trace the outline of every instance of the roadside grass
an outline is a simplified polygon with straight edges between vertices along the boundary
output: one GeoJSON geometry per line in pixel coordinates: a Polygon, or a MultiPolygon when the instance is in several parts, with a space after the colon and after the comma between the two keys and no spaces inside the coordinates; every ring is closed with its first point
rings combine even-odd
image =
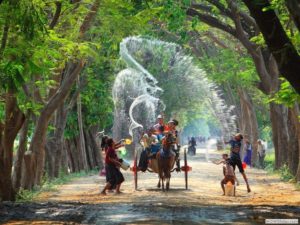
{"type": "Polygon", "coordinates": [[[31,190],[20,189],[20,190],[17,195],[17,202],[30,202],[34,201],[37,196],[43,192],[54,192],[58,190],[59,186],[67,183],[77,178],[83,177],[86,176],[93,175],[97,174],[99,170],[97,169],[92,169],[94,170],[87,171],[83,171],[69,174],[61,173],[60,174],[58,178],[51,179],[46,175],[44,176],[42,181],[42,185],[34,188],[31,190]]]}
{"type": "MultiPolygon", "coordinates": [[[[293,176],[289,170],[288,166],[286,164],[284,165],[280,168],[276,170],[275,167],[275,154],[274,152],[266,155],[264,162],[265,162],[265,169],[268,173],[272,174],[276,174],[279,175],[281,180],[285,182],[289,182],[294,183],[296,182],[295,176],[293,176]]],[[[297,188],[300,187],[299,183],[298,186],[296,183],[297,188]]]]}

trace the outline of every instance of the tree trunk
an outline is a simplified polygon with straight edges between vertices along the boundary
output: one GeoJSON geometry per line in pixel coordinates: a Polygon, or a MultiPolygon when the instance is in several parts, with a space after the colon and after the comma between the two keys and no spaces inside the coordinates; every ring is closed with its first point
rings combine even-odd
{"type": "Polygon", "coordinates": [[[91,169],[95,168],[96,164],[95,162],[95,158],[91,144],[89,133],[86,129],[83,133],[84,133],[85,142],[85,146],[86,150],[87,158],[89,169],[91,169]]]}
{"type": "Polygon", "coordinates": [[[77,112],[78,118],[79,136],[79,142],[80,156],[82,160],[83,165],[83,169],[87,171],[89,168],[87,158],[87,153],[86,149],[84,133],[83,129],[82,112],[81,102],[81,98],[80,93],[77,100],[77,112]]]}
{"type": "MultiPolygon", "coordinates": [[[[198,18],[202,22],[221,30],[229,34],[240,41],[251,56],[255,65],[257,73],[260,78],[260,83],[258,83],[258,87],[264,94],[269,95],[276,93],[279,89],[279,76],[278,67],[281,72],[298,92],[300,92],[300,81],[299,77],[300,65],[300,59],[284,32],[280,23],[273,10],[266,10],[264,13],[261,9],[270,4],[268,0],[257,1],[243,0],[249,8],[256,22],[249,16],[232,0],[227,0],[228,7],[217,1],[208,1],[222,12],[226,16],[234,21],[235,28],[229,24],[225,24],[222,20],[219,20],[215,17],[210,15],[210,11],[202,13],[192,7],[187,10],[187,15],[198,18]],[[248,32],[250,28],[256,30],[258,24],[261,29],[268,46],[267,52],[260,46],[250,41],[251,34],[253,36],[252,32],[248,32]],[[284,37],[277,42],[278,37],[284,37]],[[270,57],[269,51],[275,57],[270,57]],[[245,19],[245,13],[248,20],[245,19]],[[227,9],[230,9],[229,14],[227,9]]],[[[275,166],[278,170],[287,161],[288,132],[286,122],[287,111],[285,107],[278,105],[274,103],[270,103],[270,115],[272,127],[274,148],[275,148],[275,166]]]]}
{"type": "Polygon", "coordinates": [[[233,113],[237,116],[237,118],[236,122],[237,132],[240,132],[241,130],[242,123],[241,118],[241,108],[237,99],[235,99],[234,95],[234,91],[230,85],[229,82],[226,82],[224,86],[225,89],[227,94],[227,98],[224,98],[228,100],[228,105],[232,105],[235,106],[233,113]]]}
{"type": "Polygon", "coordinates": [[[295,104],[293,108],[291,108],[289,112],[291,121],[294,125],[295,131],[295,133],[290,133],[290,135],[292,138],[293,142],[295,146],[294,150],[292,154],[294,158],[292,160],[291,156],[290,159],[289,159],[293,165],[290,169],[293,173],[294,170],[296,170],[295,177],[296,175],[296,179],[299,183],[300,179],[300,121],[299,114],[300,116],[299,105],[297,104],[295,104]],[[298,148],[298,152],[297,154],[297,150],[298,148]],[[297,141],[298,143],[295,142],[297,141]]]}
{"type": "Polygon", "coordinates": [[[65,141],[65,145],[64,145],[66,149],[67,156],[67,160],[68,166],[70,170],[71,173],[76,172],[80,171],[79,170],[79,168],[76,158],[74,156],[74,152],[73,154],[72,149],[75,149],[73,148],[72,147],[73,139],[68,139],[66,140],[65,141]]]}
{"type": "Polygon", "coordinates": [[[285,0],[286,5],[289,11],[292,16],[294,22],[300,33],[300,0],[285,0]]]}
{"type": "Polygon", "coordinates": [[[70,63],[66,72],[65,78],[57,92],[53,95],[45,106],[42,110],[36,126],[30,146],[30,151],[26,154],[26,158],[25,163],[27,164],[26,167],[25,179],[27,180],[28,184],[28,188],[32,188],[32,187],[41,183],[41,179],[44,172],[45,149],[47,129],[50,119],[54,111],[64,102],[70,91],[72,86],[84,65],[83,60],[74,63],[70,63]]]}
{"type": "Polygon", "coordinates": [[[272,128],[272,133],[273,141],[275,152],[275,168],[278,169],[287,163],[287,157],[288,149],[287,151],[288,143],[288,138],[287,117],[287,108],[282,105],[279,105],[274,103],[270,103],[270,116],[272,128]]]}
{"type": "Polygon", "coordinates": [[[27,140],[29,125],[31,113],[29,112],[28,112],[24,123],[20,132],[19,145],[17,153],[15,163],[14,161],[13,180],[13,185],[15,192],[18,192],[21,185],[22,171],[24,160],[24,155],[27,150],[27,140]]]}
{"type": "MultiPolygon", "coordinates": [[[[35,129],[30,147],[30,152],[26,155],[27,160],[24,161],[27,163],[26,168],[25,178],[28,182],[28,187],[32,188],[35,185],[39,185],[43,174],[45,153],[45,149],[47,129],[50,119],[55,110],[64,102],[70,91],[73,84],[84,66],[84,60],[83,59],[70,62],[68,62],[66,67],[64,71],[65,75],[63,81],[58,89],[41,111],[40,116],[35,129]]],[[[99,8],[100,4],[100,0],[95,0],[89,12],[84,19],[79,31],[79,39],[82,40],[86,32],[91,26],[93,20],[99,8]]]]}
{"type": "Polygon", "coordinates": [[[5,120],[4,124],[0,124],[0,199],[5,200],[15,200],[15,194],[12,183],[12,175],[13,151],[14,141],[16,137],[24,122],[25,118],[24,114],[19,109],[17,104],[17,100],[13,91],[9,90],[6,94],[5,99],[5,120]]]}
{"type": "Polygon", "coordinates": [[[101,157],[100,150],[101,152],[100,148],[100,144],[98,144],[96,138],[96,133],[98,132],[93,132],[93,129],[90,129],[89,132],[91,142],[91,146],[92,146],[95,158],[96,166],[98,166],[98,168],[102,168],[103,166],[102,155],[101,157]]]}
{"type": "Polygon", "coordinates": [[[270,2],[267,0],[254,1],[252,0],[242,0],[247,6],[252,16],[255,20],[261,31],[268,48],[274,57],[277,63],[279,70],[283,77],[287,79],[297,92],[300,95],[300,57],[296,49],[288,37],[279,20],[274,10],[270,8],[270,2]],[[268,11],[263,9],[268,8],[268,11]]]}
{"type": "MultiPolygon", "coordinates": [[[[49,140],[49,136],[47,139],[47,141],[45,147],[45,154],[46,152],[45,159],[45,170],[47,174],[47,175],[50,179],[54,178],[54,154],[53,149],[55,149],[55,144],[53,140],[49,140]]],[[[53,139],[52,136],[51,139],[53,139]]]]}
{"type": "Polygon", "coordinates": [[[297,124],[295,123],[295,119],[297,123],[297,116],[294,118],[296,114],[295,113],[295,107],[288,109],[288,130],[289,134],[288,151],[288,166],[291,173],[295,176],[297,172],[299,159],[299,143],[298,136],[297,132],[298,132],[297,128],[297,124]]]}
{"type": "Polygon", "coordinates": [[[63,137],[67,119],[67,113],[65,109],[64,104],[61,104],[56,111],[54,125],[55,129],[53,134],[50,138],[49,136],[48,139],[46,146],[49,161],[48,164],[48,173],[50,177],[51,178],[60,176],[59,175],[59,173],[61,168],[62,156],[64,155],[63,151],[65,150],[63,146],[64,141],[63,137]]]}
{"type": "Polygon", "coordinates": [[[68,166],[68,155],[67,150],[65,146],[65,142],[63,139],[63,148],[61,160],[60,159],[61,163],[60,168],[61,168],[60,170],[63,174],[67,174],[71,171],[70,170],[68,166]]]}
{"type": "Polygon", "coordinates": [[[89,160],[91,168],[93,169],[97,167],[100,168],[103,166],[100,154],[100,148],[97,144],[95,140],[95,138],[93,134],[92,134],[90,130],[84,132],[86,141],[86,147],[88,150],[89,160]]]}
{"type": "Polygon", "coordinates": [[[248,93],[243,89],[239,88],[238,93],[240,98],[241,110],[241,116],[242,114],[241,120],[242,128],[242,132],[246,138],[251,142],[252,148],[253,149],[251,163],[252,161],[252,166],[256,166],[257,162],[257,147],[256,142],[259,138],[258,124],[256,116],[256,113],[251,99],[248,93]]]}

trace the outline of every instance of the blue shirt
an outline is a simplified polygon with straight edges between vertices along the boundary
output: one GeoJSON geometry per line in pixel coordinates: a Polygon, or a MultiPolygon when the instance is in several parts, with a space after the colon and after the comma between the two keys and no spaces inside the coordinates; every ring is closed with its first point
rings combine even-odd
{"type": "Polygon", "coordinates": [[[231,152],[234,153],[239,153],[241,148],[241,141],[237,141],[233,139],[229,141],[229,143],[231,146],[231,152]]]}

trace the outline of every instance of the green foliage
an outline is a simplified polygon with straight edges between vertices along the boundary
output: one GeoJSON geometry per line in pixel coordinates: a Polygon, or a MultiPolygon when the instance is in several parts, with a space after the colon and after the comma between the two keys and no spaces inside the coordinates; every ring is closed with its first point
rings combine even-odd
{"type": "Polygon", "coordinates": [[[18,192],[17,197],[17,201],[20,202],[28,202],[33,201],[35,197],[39,194],[39,192],[35,190],[28,190],[22,189],[18,192]]]}
{"type": "MultiPolygon", "coordinates": [[[[298,51],[300,50],[300,32],[295,26],[292,19],[288,9],[287,10],[286,4],[287,0],[274,0],[270,1],[270,6],[264,8],[263,10],[266,11],[270,10],[274,10],[284,28],[287,35],[290,39],[298,51]]],[[[259,42],[265,46],[264,41],[261,34],[259,36],[259,42]]]]}
{"type": "Polygon", "coordinates": [[[295,178],[291,173],[287,165],[286,164],[279,169],[277,170],[273,169],[275,168],[275,156],[274,151],[273,153],[267,154],[264,161],[266,166],[265,167],[266,170],[270,173],[274,173],[279,175],[281,180],[285,181],[286,182],[291,182],[295,181],[295,178]]]}
{"type": "Polygon", "coordinates": [[[194,120],[187,124],[188,125],[184,127],[183,134],[185,137],[200,136],[200,135],[203,136],[208,137],[210,136],[210,132],[209,127],[206,122],[205,120],[201,119],[197,120],[194,120]]]}
{"type": "Polygon", "coordinates": [[[295,180],[295,178],[291,173],[287,165],[285,163],[285,165],[281,167],[278,171],[281,179],[282,180],[287,182],[287,181],[291,182],[295,180]]]}
{"type": "Polygon", "coordinates": [[[287,106],[287,107],[291,107],[294,106],[295,103],[300,103],[300,95],[295,92],[297,91],[295,91],[287,80],[283,78],[280,78],[282,82],[281,81],[280,90],[272,97],[270,97],[269,101],[272,102],[274,102],[278,104],[283,104],[287,106]]]}
{"type": "Polygon", "coordinates": [[[252,85],[257,81],[258,81],[258,77],[254,67],[252,59],[246,55],[239,55],[241,54],[230,49],[219,49],[213,56],[205,55],[203,57],[199,62],[201,66],[205,69],[210,78],[220,85],[226,83],[224,82],[229,82],[233,88],[238,88],[248,87],[252,85]]]}
{"type": "MultiPolygon", "coordinates": [[[[111,94],[115,75],[119,66],[119,44],[123,38],[133,35],[143,34],[149,27],[149,21],[160,9],[151,9],[142,2],[139,5],[137,2],[133,3],[123,0],[117,0],[113,1],[105,0],[101,2],[101,9],[97,15],[95,25],[90,30],[88,34],[90,45],[95,54],[88,54],[94,59],[89,61],[89,65],[83,72],[83,76],[80,82],[86,82],[81,91],[82,108],[84,124],[86,130],[92,126],[97,126],[101,129],[111,128],[113,122],[113,111],[114,107],[111,94]]],[[[76,107],[69,114],[67,120],[67,126],[65,132],[65,138],[70,138],[78,135],[78,125],[76,107]]]]}
{"type": "Polygon", "coordinates": [[[258,45],[261,45],[259,46],[266,48],[264,47],[268,47],[267,46],[264,40],[262,33],[259,33],[259,35],[252,37],[250,40],[258,45]]]}
{"type": "Polygon", "coordinates": [[[274,172],[275,164],[275,155],[273,151],[272,153],[270,153],[266,154],[265,159],[264,157],[265,169],[266,170],[269,172],[274,172]]]}

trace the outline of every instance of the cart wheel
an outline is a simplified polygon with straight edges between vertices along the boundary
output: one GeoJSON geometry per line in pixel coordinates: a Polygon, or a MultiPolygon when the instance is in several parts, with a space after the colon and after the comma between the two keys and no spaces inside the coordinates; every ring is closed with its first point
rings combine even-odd
{"type": "Polygon", "coordinates": [[[188,166],[187,161],[187,156],[186,149],[184,149],[184,168],[187,168],[184,170],[185,180],[185,188],[187,191],[188,187],[188,168],[187,170],[188,166]]]}
{"type": "Polygon", "coordinates": [[[137,170],[138,172],[137,163],[137,153],[135,153],[134,162],[134,180],[135,190],[137,190],[137,186],[138,176],[137,170]]]}

